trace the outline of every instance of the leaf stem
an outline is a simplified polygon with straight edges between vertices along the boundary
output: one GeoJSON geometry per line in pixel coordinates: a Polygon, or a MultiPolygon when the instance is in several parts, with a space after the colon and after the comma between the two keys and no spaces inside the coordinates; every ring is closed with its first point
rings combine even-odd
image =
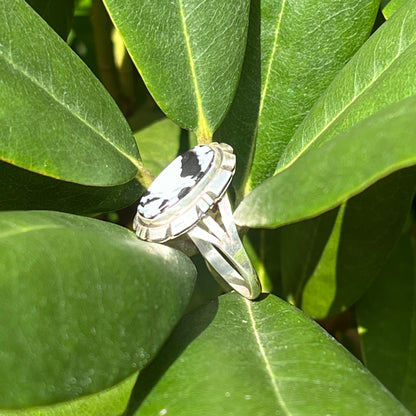
{"type": "Polygon", "coordinates": [[[138,168],[137,175],[136,173],[136,178],[141,185],[146,189],[150,186],[154,179],[154,177],[141,161],[136,161],[136,165],[138,168]]]}
{"type": "Polygon", "coordinates": [[[202,145],[205,144],[210,144],[212,141],[212,135],[207,125],[205,126],[199,126],[203,128],[198,128],[197,132],[196,130],[197,140],[198,144],[202,145]]]}

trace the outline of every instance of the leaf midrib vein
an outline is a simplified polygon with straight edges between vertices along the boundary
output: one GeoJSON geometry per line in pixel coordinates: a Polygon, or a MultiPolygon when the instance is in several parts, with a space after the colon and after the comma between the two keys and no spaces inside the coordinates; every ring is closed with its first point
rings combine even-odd
{"type": "Polygon", "coordinates": [[[207,132],[209,136],[210,135],[207,121],[204,112],[200,90],[197,76],[196,72],[195,63],[191,47],[191,44],[188,31],[184,8],[182,0],[178,0],[178,3],[181,21],[184,38],[187,52],[188,61],[191,73],[192,80],[194,87],[196,103],[197,107],[198,118],[198,122],[197,131],[203,134],[207,132]]]}
{"type": "Polygon", "coordinates": [[[244,299],[244,301],[247,307],[254,336],[259,349],[260,354],[265,364],[266,372],[270,380],[278,403],[283,411],[287,416],[291,416],[291,413],[287,407],[285,402],[282,396],[271,366],[270,362],[268,358],[257,328],[255,319],[252,310],[251,301],[244,299]]]}
{"type": "Polygon", "coordinates": [[[41,83],[27,72],[23,70],[23,68],[17,65],[14,61],[7,59],[5,54],[0,52],[0,56],[4,59],[4,61],[17,71],[28,79],[35,85],[43,91],[61,106],[70,114],[78,119],[106,142],[116,149],[116,150],[130,161],[136,168],[140,169],[140,165],[139,161],[130,155],[126,153],[104,135],[104,133],[98,130],[78,113],[69,108],[69,107],[41,83]]]}
{"type": "Polygon", "coordinates": [[[270,56],[266,74],[265,82],[262,90],[261,97],[259,105],[258,120],[260,121],[261,116],[263,109],[264,103],[267,93],[268,88],[270,81],[270,77],[272,72],[272,68],[277,50],[278,40],[280,32],[281,23],[282,23],[283,14],[287,1],[288,0],[283,0],[280,12],[277,21],[274,36],[273,43],[273,47],[270,56]]]}
{"type": "MultiPolygon", "coordinates": [[[[283,0],[277,21],[274,34],[273,45],[270,55],[266,75],[264,85],[262,86],[259,105],[257,118],[256,127],[254,134],[254,139],[251,151],[252,157],[251,165],[256,157],[257,144],[257,140],[258,136],[259,126],[266,97],[272,71],[272,67],[277,50],[278,38],[280,33],[280,29],[283,16],[283,13],[287,0],[283,0]]],[[[244,195],[247,195],[252,189],[252,177],[250,173],[248,179],[245,185],[244,195]]]]}

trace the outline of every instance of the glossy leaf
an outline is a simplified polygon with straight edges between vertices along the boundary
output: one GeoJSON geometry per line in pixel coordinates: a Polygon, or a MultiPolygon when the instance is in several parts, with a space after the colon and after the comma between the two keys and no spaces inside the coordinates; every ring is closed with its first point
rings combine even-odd
{"type": "Polygon", "coordinates": [[[82,214],[94,214],[118,210],[126,207],[137,201],[144,189],[135,178],[122,186],[100,187],[86,186],[58,180],[22,169],[4,162],[0,162],[0,187],[1,191],[0,210],[30,210],[43,209],[82,214]]]}
{"type": "Polygon", "coordinates": [[[339,313],[349,307],[360,298],[381,270],[384,264],[397,242],[409,213],[409,208],[415,192],[416,185],[416,169],[412,167],[395,173],[378,182],[367,190],[353,198],[340,208],[338,217],[320,260],[313,273],[309,278],[304,288],[300,305],[304,311],[315,318],[322,319],[339,313]]]}
{"type": "Polygon", "coordinates": [[[56,8],[56,2],[53,0],[25,0],[64,40],[66,40],[70,31],[72,19],[74,11],[74,0],[68,0],[60,1],[60,6],[56,8]]]}
{"type": "Polygon", "coordinates": [[[238,224],[254,227],[274,227],[295,222],[312,217],[334,208],[380,179],[395,171],[416,163],[416,144],[413,133],[416,129],[416,97],[411,97],[382,110],[320,147],[308,151],[289,168],[270,178],[249,194],[236,210],[235,217],[238,224]]]}
{"type": "Polygon", "coordinates": [[[0,411],[0,416],[67,416],[71,415],[78,416],[110,416],[121,415],[126,408],[132,389],[137,378],[136,373],[114,387],[96,394],[90,395],[65,402],[48,406],[29,408],[31,409],[10,410],[0,411]]]}
{"type": "Polygon", "coordinates": [[[338,2],[309,0],[300,2],[279,1],[269,0],[260,2],[256,0],[251,5],[247,49],[240,82],[232,107],[216,135],[220,140],[228,142],[235,148],[238,160],[236,188],[240,190],[244,181],[248,179],[247,192],[262,181],[273,174],[278,160],[297,127],[314,102],[330,83],[335,75],[369,35],[375,16],[378,2],[371,0],[358,0],[349,2],[347,6],[338,2]]]}
{"type": "Polygon", "coordinates": [[[0,6],[0,68],[1,78],[0,101],[8,104],[2,106],[0,114],[0,159],[25,169],[47,176],[84,185],[107,186],[124,184],[134,177],[140,164],[138,151],[129,127],[117,107],[103,87],[65,43],[23,0],[17,0],[10,3],[2,2],[0,6]]]}
{"type": "Polygon", "coordinates": [[[382,12],[385,19],[389,19],[407,0],[391,0],[382,8],[382,12]]]}
{"type": "Polygon", "coordinates": [[[414,414],[416,410],[416,297],[415,248],[407,236],[404,236],[398,245],[382,272],[359,303],[356,309],[361,331],[363,354],[366,365],[407,407],[414,414]]]}
{"type": "Polygon", "coordinates": [[[257,121],[260,102],[261,80],[261,61],[260,38],[261,24],[260,22],[261,12],[260,0],[251,0],[249,16],[249,24],[247,38],[247,44],[239,84],[234,99],[228,112],[223,122],[215,133],[214,136],[215,141],[229,143],[233,148],[237,159],[236,172],[231,186],[234,188],[238,202],[242,198],[244,191],[244,186],[251,168],[252,150],[257,128],[257,121]]]}
{"type": "MultiPolygon", "coordinates": [[[[140,374],[133,396],[141,405],[135,415],[179,414],[183,416],[199,414],[244,415],[262,416],[274,414],[307,416],[334,414],[339,416],[356,414],[375,415],[410,415],[374,377],[352,356],[296,308],[271,295],[258,302],[251,302],[231,293],[184,317],[156,359],[149,367],[140,374]]],[[[131,402],[130,411],[135,406],[131,402]]]]}
{"type": "Polygon", "coordinates": [[[374,22],[378,5],[378,0],[356,0],[345,4],[328,0],[323,1],[309,0],[294,2],[284,0],[274,1],[261,2],[261,64],[262,74],[260,98],[254,154],[251,170],[246,189],[247,193],[267,178],[273,175],[278,161],[291,137],[315,101],[327,87],[337,73],[368,37],[374,22]]]}
{"type": "Polygon", "coordinates": [[[409,0],[394,16],[381,26],[337,76],[301,125],[286,148],[278,165],[277,173],[293,164],[307,149],[319,147],[322,143],[331,139],[341,132],[347,130],[360,121],[393,103],[397,102],[416,93],[416,83],[414,77],[416,66],[416,0],[409,0]]]}
{"type": "Polygon", "coordinates": [[[139,241],[132,232],[118,226],[92,219],[48,211],[6,212],[0,214],[0,293],[0,343],[2,347],[0,358],[0,409],[15,409],[51,405],[108,389],[144,367],[158,350],[183,312],[190,298],[195,278],[195,270],[189,259],[181,253],[166,247],[139,241]]]}
{"type": "Polygon", "coordinates": [[[161,108],[169,117],[183,127],[196,131],[200,141],[209,141],[212,134],[223,118],[230,105],[237,86],[245,48],[248,20],[249,0],[235,0],[231,2],[225,2],[221,0],[201,1],[193,0],[176,0],[167,2],[163,0],[145,0],[138,3],[136,0],[104,0],[112,18],[125,41],[127,47],[149,90],[161,108]]]}

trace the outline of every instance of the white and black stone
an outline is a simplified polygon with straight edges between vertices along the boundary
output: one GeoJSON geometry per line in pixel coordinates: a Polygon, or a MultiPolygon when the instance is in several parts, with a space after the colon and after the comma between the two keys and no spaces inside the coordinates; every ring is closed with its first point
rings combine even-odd
{"type": "Polygon", "coordinates": [[[203,145],[197,146],[178,157],[167,166],[157,177],[140,200],[138,207],[138,212],[143,218],[152,219],[174,205],[187,195],[192,189],[205,175],[208,171],[214,158],[214,150],[208,146],[203,145]]]}

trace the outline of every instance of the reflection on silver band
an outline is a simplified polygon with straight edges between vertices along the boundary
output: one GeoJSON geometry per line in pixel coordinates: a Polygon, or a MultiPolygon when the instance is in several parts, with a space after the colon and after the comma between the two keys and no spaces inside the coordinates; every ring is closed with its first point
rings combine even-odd
{"type": "Polygon", "coordinates": [[[233,218],[230,203],[227,194],[218,202],[218,206],[222,225],[218,224],[211,215],[205,215],[197,225],[188,232],[188,235],[192,240],[206,260],[219,275],[236,291],[245,297],[251,299],[257,298],[261,292],[261,287],[257,275],[245,250],[239,237],[233,218]]]}

